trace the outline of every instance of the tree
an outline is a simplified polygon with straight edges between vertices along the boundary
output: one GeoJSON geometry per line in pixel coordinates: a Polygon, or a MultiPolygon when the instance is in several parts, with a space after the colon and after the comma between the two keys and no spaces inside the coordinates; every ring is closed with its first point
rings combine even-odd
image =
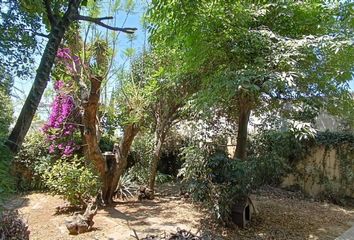
{"type": "MultiPolygon", "coordinates": [[[[259,3],[224,1],[191,1],[179,2],[164,0],[152,1],[150,16],[152,41],[161,46],[172,45],[177,48],[191,69],[203,68],[207,69],[205,77],[204,90],[200,101],[204,103],[217,104],[225,109],[231,109],[237,117],[238,125],[236,158],[246,159],[247,128],[251,111],[258,116],[275,110],[287,118],[303,121],[308,120],[307,116],[315,116],[319,109],[326,106],[347,92],[346,83],[352,78],[353,62],[353,47],[350,43],[350,34],[335,20],[343,12],[336,3],[331,4],[320,1],[288,1],[280,3],[267,2],[259,3]]],[[[349,8],[351,5],[343,5],[342,8],[349,8]]]]}
{"type": "Polygon", "coordinates": [[[101,21],[110,19],[113,17],[107,17],[95,18],[88,16],[82,16],[79,12],[80,7],[86,5],[88,1],[80,0],[71,0],[67,1],[57,0],[53,1],[49,0],[39,0],[33,1],[23,0],[22,3],[24,8],[33,14],[38,16],[42,16],[42,22],[45,23],[49,30],[48,41],[44,50],[36,75],[34,82],[14,127],[8,139],[7,144],[12,152],[17,152],[19,149],[30,126],[33,118],[49,79],[50,73],[52,69],[57,51],[66,32],[72,24],[78,21],[88,21],[114,31],[121,31],[127,33],[132,33],[137,29],[133,28],[121,28],[109,26],[101,21]]]}
{"type": "Polygon", "coordinates": [[[150,100],[147,112],[150,122],[149,128],[153,131],[154,137],[154,149],[153,149],[148,186],[154,193],[155,182],[158,164],[165,139],[171,127],[181,120],[187,117],[187,111],[186,106],[189,100],[198,89],[198,84],[199,80],[197,74],[180,72],[179,69],[181,65],[178,58],[172,54],[173,50],[161,50],[155,49],[142,55],[136,62],[132,70],[135,81],[140,82],[144,82],[152,87],[154,94],[150,100]]]}

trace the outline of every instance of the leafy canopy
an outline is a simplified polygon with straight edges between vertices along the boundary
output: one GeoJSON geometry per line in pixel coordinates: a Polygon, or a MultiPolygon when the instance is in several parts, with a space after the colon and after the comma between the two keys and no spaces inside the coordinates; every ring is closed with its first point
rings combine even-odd
{"type": "Polygon", "coordinates": [[[219,106],[224,109],[238,110],[241,106],[247,106],[255,110],[256,114],[262,114],[276,110],[286,117],[301,121],[313,118],[321,107],[335,104],[340,97],[348,93],[348,81],[352,78],[354,49],[351,41],[352,33],[349,24],[338,22],[338,18],[345,18],[344,14],[350,8],[350,4],[328,3],[321,1],[285,1],[277,3],[270,1],[264,1],[256,3],[252,1],[244,1],[240,2],[215,0],[211,1],[202,0],[190,1],[154,0],[148,14],[153,43],[162,47],[172,46],[176,48],[186,62],[185,67],[192,69],[203,69],[205,74],[204,90],[200,95],[200,102],[219,106]]]}

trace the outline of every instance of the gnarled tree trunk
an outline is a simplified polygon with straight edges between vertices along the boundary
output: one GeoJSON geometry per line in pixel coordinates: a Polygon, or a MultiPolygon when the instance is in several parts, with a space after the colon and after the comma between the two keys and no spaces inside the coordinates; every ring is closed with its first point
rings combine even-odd
{"type": "Polygon", "coordinates": [[[102,78],[96,77],[91,77],[90,82],[91,80],[91,87],[89,96],[87,102],[83,104],[84,111],[82,120],[84,127],[84,139],[86,146],[86,155],[89,160],[93,162],[96,168],[100,174],[101,178],[104,179],[106,170],[106,165],[105,160],[103,156],[98,142],[97,125],[97,113],[99,105],[100,93],[100,89],[102,78]]]}
{"type": "Polygon", "coordinates": [[[114,194],[118,185],[119,180],[127,165],[127,159],[131,145],[139,129],[135,124],[127,125],[124,129],[123,137],[115,153],[115,161],[107,163],[103,155],[99,146],[99,141],[97,131],[97,113],[99,105],[100,95],[100,90],[102,78],[98,77],[91,77],[91,88],[87,103],[83,104],[84,110],[83,120],[84,130],[84,140],[87,146],[86,151],[86,155],[89,160],[93,162],[97,170],[99,171],[101,179],[103,183],[101,195],[101,199],[104,204],[108,204],[112,203],[114,194]]]}
{"type": "Polygon", "coordinates": [[[121,177],[127,165],[127,160],[130,149],[133,141],[139,130],[139,127],[135,124],[128,124],[124,129],[124,133],[119,145],[115,152],[115,162],[112,171],[110,171],[109,178],[107,181],[108,184],[104,186],[103,191],[103,198],[106,203],[111,203],[115,192],[118,186],[121,177]]]}

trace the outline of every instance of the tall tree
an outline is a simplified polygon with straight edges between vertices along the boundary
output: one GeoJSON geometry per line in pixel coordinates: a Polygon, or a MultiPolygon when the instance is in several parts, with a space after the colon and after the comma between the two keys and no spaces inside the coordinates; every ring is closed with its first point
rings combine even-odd
{"type": "MultiPolygon", "coordinates": [[[[346,31],[344,25],[338,23],[337,19],[343,12],[337,3],[329,3],[322,1],[287,1],[279,3],[264,0],[262,3],[225,1],[208,1],[204,0],[179,2],[166,0],[154,0],[150,12],[152,40],[157,44],[164,46],[170,44],[176,47],[184,57],[186,64],[195,69],[202,67],[209,70],[205,78],[205,90],[201,97],[201,102],[228,104],[220,107],[231,109],[237,117],[238,126],[236,158],[246,159],[247,128],[251,112],[261,115],[274,110],[297,120],[307,120],[304,116],[314,116],[320,109],[347,92],[347,82],[352,78],[354,49],[350,41],[353,36],[346,31]],[[284,108],[285,104],[292,108],[284,108]]],[[[340,7],[348,9],[350,5],[344,4],[340,7]]]]}
{"type": "Polygon", "coordinates": [[[178,58],[173,58],[173,55],[169,53],[174,50],[158,50],[156,49],[141,56],[139,60],[140,63],[139,67],[134,68],[135,73],[134,75],[137,79],[137,81],[148,81],[150,85],[154,87],[154,96],[150,102],[148,113],[151,120],[151,129],[154,135],[154,148],[152,152],[152,156],[148,186],[154,192],[157,169],[165,139],[171,127],[187,116],[187,110],[186,106],[191,97],[198,89],[198,81],[197,74],[193,73],[191,74],[180,71],[181,64],[178,58]]]}
{"type": "Polygon", "coordinates": [[[38,68],[36,74],[35,80],[14,127],[12,130],[7,142],[8,146],[12,152],[17,152],[22,144],[25,136],[29,128],[49,79],[50,73],[53,66],[56,54],[65,33],[74,22],[81,21],[88,21],[114,31],[121,31],[127,33],[132,33],[137,29],[133,28],[122,28],[110,26],[101,21],[113,18],[111,17],[92,18],[94,17],[80,15],[79,11],[81,7],[86,5],[88,1],[80,0],[68,0],[70,1],[56,0],[53,1],[49,0],[39,0],[33,1],[23,0],[21,2],[26,9],[31,13],[42,17],[42,20],[46,25],[49,30],[48,41],[45,48],[38,68]]]}

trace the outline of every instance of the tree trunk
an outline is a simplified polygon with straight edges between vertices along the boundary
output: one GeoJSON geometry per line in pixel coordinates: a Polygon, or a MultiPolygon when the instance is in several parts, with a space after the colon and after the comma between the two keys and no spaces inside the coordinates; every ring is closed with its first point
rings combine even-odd
{"type": "Polygon", "coordinates": [[[87,146],[86,151],[86,155],[89,160],[93,162],[100,175],[103,181],[105,177],[106,170],[106,163],[98,143],[97,127],[97,112],[99,105],[100,93],[100,89],[102,78],[96,77],[91,77],[90,82],[91,80],[91,87],[89,96],[87,102],[83,103],[84,111],[83,117],[84,133],[84,141],[87,146]]]}
{"type": "Polygon", "coordinates": [[[164,129],[160,131],[157,130],[155,133],[155,143],[152,161],[151,164],[151,166],[149,178],[149,187],[152,192],[152,195],[154,195],[155,179],[156,179],[158,163],[160,159],[162,146],[164,142],[165,138],[165,131],[164,129]]]}
{"type": "Polygon", "coordinates": [[[136,124],[128,124],[124,129],[123,137],[122,138],[117,150],[115,152],[115,162],[113,167],[111,172],[110,170],[108,175],[107,173],[106,182],[108,183],[104,186],[103,191],[102,197],[104,202],[108,204],[112,203],[114,194],[118,186],[121,177],[127,165],[127,160],[130,149],[133,141],[139,130],[136,124]]]}
{"type": "Polygon", "coordinates": [[[49,35],[49,39],[46,46],[39,65],[34,82],[20,113],[15,125],[8,138],[7,145],[13,153],[17,153],[19,150],[30,127],[32,121],[42,97],[44,91],[49,80],[50,73],[54,63],[57,51],[66,31],[77,15],[81,0],[71,0],[68,9],[62,18],[61,18],[51,27],[51,31],[49,35]]]}
{"type": "Polygon", "coordinates": [[[244,105],[240,106],[239,112],[238,127],[237,141],[235,153],[234,155],[236,159],[239,159],[244,160],[247,156],[247,141],[248,129],[248,125],[251,109],[248,105],[249,104],[242,104],[244,105]]]}
{"type": "Polygon", "coordinates": [[[86,157],[93,162],[100,175],[103,184],[101,194],[101,199],[103,204],[108,204],[112,203],[115,190],[116,190],[120,177],[125,169],[127,164],[127,159],[132,142],[138,131],[138,128],[133,124],[127,126],[124,130],[124,134],[115,156],[115,161],[109,162],[104,158],[99,145],[97,130],[97,113],[99,105],[100,95],[100,89],[102,81],[102,78],[98,77],[91,77],[91,87],[89,97],[87,102],[84,106],[84,114],[83,118],[84,132],[84,141],[87,145],[86,157]]]}

